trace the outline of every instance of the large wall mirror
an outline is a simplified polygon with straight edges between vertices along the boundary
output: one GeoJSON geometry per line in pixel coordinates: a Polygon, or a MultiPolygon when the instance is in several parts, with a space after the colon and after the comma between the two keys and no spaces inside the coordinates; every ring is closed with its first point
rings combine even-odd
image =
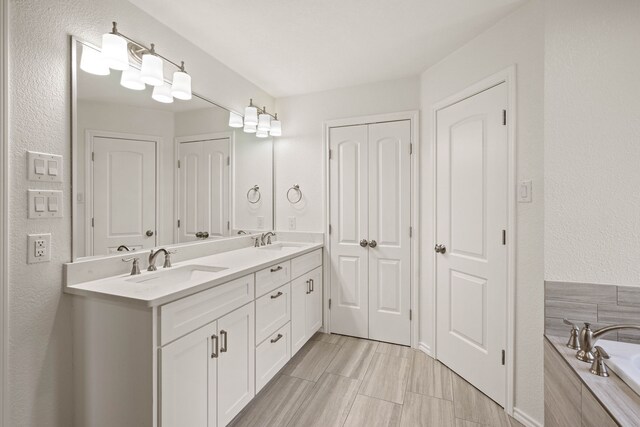
{"type": "Polygon", "coordinates": [[[108,255],[120,251],[137,250],[204,239],[232,238],[242,230],[267,230],[273,228],[273,140],[259,137],[228,126],[230,111],[194,93],[190,101],[177,100],[167,104],[152,99],[152,88],[148,86],[141,90],[130,90],[121,85],[121,71],[111,70],[109,75],[97,75],[86,72],[81,68],[82,58],[99,52],[95,46],[73,38],[72,42],[73,152],[73,259],[108,255]]]}

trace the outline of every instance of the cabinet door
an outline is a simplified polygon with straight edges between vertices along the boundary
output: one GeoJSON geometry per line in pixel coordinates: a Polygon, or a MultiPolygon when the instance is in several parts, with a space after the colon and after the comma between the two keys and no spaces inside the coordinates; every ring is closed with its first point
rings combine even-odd
{"type": "Polygon", "coordinates": [[[161,364],[161,423],[163,427],[178,427],[182,426],[203,427],[216,427],[215,411],[216,387],[216,364],[215,351],[216,321],[205,326],[164,347],[160,350],[161,364]]]}
{"type": "Polygon", "coordinates": [[[291,314],[291,355],[295,355],[311,337],[308,333],[307,320],[307,311],[306,307],[308,294],[310,290],[309,274],[305,274],[291,282],[291,299],[292,303],[291,314]]]}
{"type": "Polygon", "coordinates": [[[323,288],[322,279],[322,267],[318,267],[309,274],[308,277],[311,281],[310,291],[306,296],[306,325],[307,335],[310,337],[322,327],[322,322],[323,318],[322,313],[323,288]]]}
{"type": "Polygon", "coordinates": [[[254,303],[250,303],[228,314],[217,321],[220,340],[220,354],[218,360],[218,405],[217,410],[219,427],[226,426],[243,408],[255,396],[255,376],[254,303]]]}

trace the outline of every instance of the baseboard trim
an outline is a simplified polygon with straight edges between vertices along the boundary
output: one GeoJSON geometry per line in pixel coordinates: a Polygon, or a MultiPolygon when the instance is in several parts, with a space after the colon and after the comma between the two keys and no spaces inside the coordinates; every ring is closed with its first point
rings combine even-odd
{"type": "Polygon", "coordinates": [[[542,427],[543,423],[540,422],[535,419],[523,411],[516,407],[514,407],[513,413],[513,417],[518,421],[528,427],[542,427]]]}
{"type": "Polygon", "coordinates": [[[418,345],[418,350],[419,350],[423,352],[429,356],[433,358],[435,358],[435,356],[431,350],[430,346],[422,342],[419,342],[418,345]]]}

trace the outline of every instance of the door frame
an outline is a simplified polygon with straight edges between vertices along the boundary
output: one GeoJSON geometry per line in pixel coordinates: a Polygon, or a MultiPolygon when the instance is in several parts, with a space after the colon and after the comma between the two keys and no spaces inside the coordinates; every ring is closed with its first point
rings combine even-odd
{"type": "Polygon", "coordinates": [[[225,139],[229,138],[229,206],[227,206],[229,222],[229,231],[231,231],[231,219],[232,207],[234,203],[233,190],[234,186],[233,177],[233,163],[230,158],[235,147],[235,133],[232,131],[226,131],[224,132],[208,133],[177,137],[174,140],[174,218],[172,226],[173,230],[173,238],[175,243],[179,242],[179,232],[177,222],[179,220],[180,210],[179,201],[180,203],[180,193],[179,170],[178,165],[180,144],[196,142],[208,140],[225,139]]]}
{"type": "MultiPolygon", "coordinates": [[[[505,411],[512,415],[515,395],[514,379],[515,375],[514,357],[515,349],[515,296],[516,288],[517,200],[516,196],[517,186],[517,144],[516,137],[517,115],[516,80],[516,65],[512,65],[434,104],[431,108],[431,153],[432,207],[432,228],[431,241],[427,241],[425,247],[430,248],[436,244],[437,213],[436,209],[437,183],[437,113],[441,110],[503,83],[507,84],[507,118],[508,170],[507,183],[508,187],[507,242],[507,301],[505,349],[506,353],[505,367],[506,371],[506,392],[505,411]]],[[[432,332],[433,341],[428,353],[437,359],[437,330],[436,326],[437,318],[437,306],[434,302],[434,309],[431,314],[432,332]]],[[[433,269],[430,275],[432,295],[432,301],[436,301],[437,294],[436,267],[436,253],[431,251],[431,258],[433,269]]]]}
{"type": "Polygon", "coordinates": [[[1,383],[0,388],[0,426],[8,425],[9,418],[7,409],[8,391],[7,379],[8,343],[8,297],[9,275],[9,162],[8,78],[8,1],[0,0],[0,32],[2,41],[0,47],[0,168],[0,379],[1,383]]]}
{"type": "Polygon", "coordinates": [[[410,266],[411,314],[411,348],[417,348],[419,341],[419,325],[420,313],[419,309],[420,257],[420,198],[419,191],[420,173],[419,169],[420,147],[419,110],[364,116],[324,121],[323,130],[324,189],[324,237],[325,241],[324,250],[323,283],[323,316],[324,320],[323,331],[327,333],[331,333],[331,320],[330,311],[328,307],[331,296],[331,270],[330,259],[331,251],[329,235],[330,205],[330,166],[329,157],[330,141],[330,128],[363,125],[406,120],[410,121],[412,150],[411,159],[411,194],[410,223],[412,228],[410,266]]]}
{"type": "MultiPolygon", "coordinates": [[[[160,187],[159,171],[162,164],[161,153],[160,147],[162,146],[163,138],[159,136],[134,134],[108,131],[86,129],[85,134],[85,220],[84,226],[85,230],[85,256],[89,256],[93,256],[93,234],[91,220],[94,216],[93,197],[93,173],[94,163],[92,160],[92,153],[94,149],[94,139],[98,137],[117,139],[134,140],[154,143],[155,147],[155,226],[154,234],[155,240],[154,246],[158,246],[161,215],[160,208],[161,205],[160,200],[162,193],[160,187]],[[88,255],[89,249],[91,253],[88,255]]],[[[74,200],[76,200],[77,195],[74,195],[74,200]]]]}

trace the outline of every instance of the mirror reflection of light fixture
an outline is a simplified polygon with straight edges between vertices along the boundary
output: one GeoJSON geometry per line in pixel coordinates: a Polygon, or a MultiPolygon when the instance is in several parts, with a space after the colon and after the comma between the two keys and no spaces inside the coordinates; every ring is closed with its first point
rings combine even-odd
{"type": "Polygon", "coordinates": [[[191,76],[185,72],[184,67],[184,62],[182,62],[181,67],[179,71],[174,72],[173,77],[173,81],[171,91],[172,96],[178,99],[183,100],[189,100],[192,98],[191,83],[191,76]]]}
{"type": "Polygon", "coordinates": [[[146,87],[145,83],[140,79],[140,70],[134,67],[130,67],[129,69],[122,71],[121,79],[120,84],[124,87],[133,90],[144,90],[146,87]]]}
{"type": "Polygon", "coordinates": [[[180,66],[175,62],[157,53],[153,43],[148,47],[143,44],[132,39],[118,31],[116,22],[113,22],[112,32],[103,35],[101,50],[94,50],[89,46],[83,45],[80,67],[83,71],[97,75],[108,75],[111,69],[122,70],[121,85],[126,88],[134,90],[144,90],[146,84],[156,87],[162,86],[163,88],[153,92],[152,98],[166,103],[173,102],[173,98],[188,100],[192,99],[191,82],[191,76],[185,72],[183,61],[180,66]],[[179,70],[173,74],[174,83],[166,84],[164,78],[164,68],[165,62],[174,66],[179,70]],[[130,56],[141,65],[139,70],[135,67],[131,67],[129,62],[130,56]],[[167,97],[167,89],[163,86],[168,86],[169,94],[167,97]]]}
{"type": "Polygon", "coordinates": [[[240,115],[232,111],[230,111],[229,122],[229,126],[233,128],[239,128],[243,127],[243,117],[240,115]]]}
{"type": "Polygon", "coordinates": [[[277,119],[277,114],[275,114],[275,119],[271,120],[271,124],[270,135],[273,136],[281,136],[282,134],[281,122],[277,119]]]}
{"type": "Polygon", "coordinates": [[[259,138],[264,138],[268,137],[268,131],[262,130],[257,130],[256,135],[259,138]]]}
{"type": "Polygon", "coordinates": [[[255,133],[257,132],[256,125],[250,125],[245,123],[244,128],[245,129],[243,129],[245,133],[255,133]]]}
{"type": "Polygon", "coordinates": [[[89,46],[83,45],[80,64],[80,68],[84,71],[91,74],[102,76],[110,74],[110,70],[108,66],[104,61],[100,51],[94,49],[89,46]]]}
{"type": "Polygon", "coordinates": [[[244,121],[245,125],[253,126],[257,126],[258,122],[258,113],[257,108],[251,105],[245,108],[245,116],[244,121]]]}
{"type": "Polygon", "coordinates": [[[152,98],[157,101],[163,103],[167,104],[173,102],[173,98],[170,84],[166,83],[165,84],[154,87],[152,94],[152,98]]]}
{"type": "Polygon", "coordinates": [[[257,127],[258,131],[268,132],[270,130],[271,126],[271,116],[267,114],[265,113],[259,115],[259,119],[257,127]]]}

